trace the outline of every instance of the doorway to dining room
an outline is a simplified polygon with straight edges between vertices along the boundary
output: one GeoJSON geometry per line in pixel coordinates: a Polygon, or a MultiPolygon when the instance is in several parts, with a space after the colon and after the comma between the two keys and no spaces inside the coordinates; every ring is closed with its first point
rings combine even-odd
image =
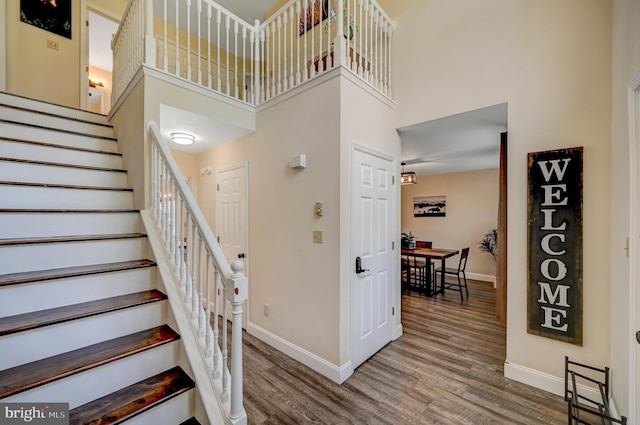
{"type": "MultiPolygon", "coordinates": [[[[410,232],[419,240],[431,242],[434,248],[462,250],[468,246],[469,255],[465,276],[472,282],[470,296],[461,303],[459,293],[447,291],[433,298],[434,302],[445,300],[454,308],[464,309],[476,290],[485,286],[493,298],[493,312],[497,322],[503,325],[506,317],[506,280],[498,277],[507,275],[498,271],[506,264],[506,247],[500,246],[495,256],[480,249],[487,234],[501,245],[506,242],[506,158],[507,136],[507,102],[422,123],[400,128],[402,151],[401,161],[406,164],[404,171],[416,173],[417,183],[401,185],[401,232],[410,232]],[[428,214],[421,208],[433,199],[439,199],[440,214],[428,214]]],[[[460,255],[447,259],[446,266],[457,268],[460,255]]],[[[406,296],[425,296],[414,293],[403,293],[403,302],[407,300],[406,296]]],[[[436,259],[435,268],[440,265],[436,259]]]]}

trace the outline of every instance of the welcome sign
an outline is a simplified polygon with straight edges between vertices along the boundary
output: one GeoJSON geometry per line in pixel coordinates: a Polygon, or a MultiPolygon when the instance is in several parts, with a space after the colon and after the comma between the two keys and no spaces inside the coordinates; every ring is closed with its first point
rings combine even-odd
{"type": "Polygon", "coordinates": [[[583,223],[582,216],[583,194],[583,147],[572,148],[528,154],[528,270],[528,332],[534,334],[582,346],[583,303],[582,298],[583,268],[583,223]]]}

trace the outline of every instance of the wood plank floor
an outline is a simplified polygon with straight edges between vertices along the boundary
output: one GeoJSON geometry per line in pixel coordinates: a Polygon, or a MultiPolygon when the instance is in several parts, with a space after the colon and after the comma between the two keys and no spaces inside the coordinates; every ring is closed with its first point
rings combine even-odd
{"type": "Polygon", "coordinates": [[[494,320],[495,294],[492,284],[469,280],[470,298],[461,304],[458,293],[448,291],[444,297],[428,298],[415,293],[403,293],[402,308],[403,336],[389,344],[357,369],[354,374],[340,386],[250,335],[245,334],[244,351],[244,383],[245,405],[249,424],[481,424],[563,424],[567,422],[566,405],[563,398],[502,377],[505,352],[505,330],[494,320]]]}

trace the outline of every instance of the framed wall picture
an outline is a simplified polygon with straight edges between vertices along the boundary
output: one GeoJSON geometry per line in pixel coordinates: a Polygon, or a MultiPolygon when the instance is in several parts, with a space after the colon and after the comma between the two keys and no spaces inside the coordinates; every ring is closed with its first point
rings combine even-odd
{"type": "Polygon", "coordinates": [[[414,217],[442,217],[446,216],[446,196],[426,196],[424,197],[414,197],[414,217]]]}
{"type": "Polygon", "coordinates": [[[71,31],[71,0],[20,0],[20,21],[24,22],[42,29],[70,39],[72,38],[71,31]]]}
{"type": "Polygon", "coordinates": [[[318,24],[329,16],[329,0],[315,0],[312,5],[312,0],[309,0],[309,5],[307,9],[302,8],[299,25],[299,34],[300,36],[318,24]],[[306,9],[306,16],[304,13],[306,9]]]}

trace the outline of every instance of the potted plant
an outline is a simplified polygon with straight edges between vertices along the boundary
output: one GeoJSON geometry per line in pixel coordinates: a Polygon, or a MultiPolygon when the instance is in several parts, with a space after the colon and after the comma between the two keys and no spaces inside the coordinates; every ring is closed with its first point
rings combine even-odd
{"type": "Polygon", "coordinates": [[[497,229],[493,228],[486,232],[482,240],[478,244],[478,248],[481,252],[485,252],[491,254],[494,260],[497,261],[497,229]]]}
{"type": "Polygon", "coordinates": [[[416,245],[416,237],[412,234],[411,230],[409,233],[404,233],[404,231],[401,235],[401,240],[402,248],[407,249],[415,249],[416,245]]]}

